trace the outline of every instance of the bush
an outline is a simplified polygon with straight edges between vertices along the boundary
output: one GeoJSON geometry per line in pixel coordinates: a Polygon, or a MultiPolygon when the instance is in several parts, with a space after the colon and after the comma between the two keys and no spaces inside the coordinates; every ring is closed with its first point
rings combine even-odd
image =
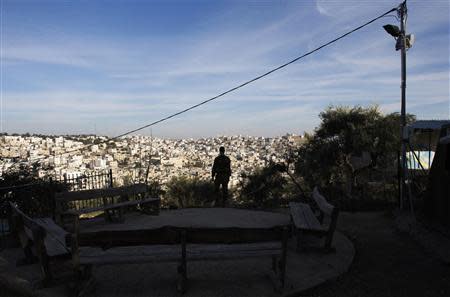
{"type": "Polygon", "coordinates": [[[237,198],[237,203],[243,207],[254,208],[274,208],[279,207],[286,193],[285,187],[287,180],[281,173],[277,165],[273,164],[266,167],[256,169],[254,173],[243,176],[243,181],[240,188],[239,195],[237,198]]]}
{"type": "Polygon", "coordinates": [[[0,217],[6,217],[9,209],[9,202],[16,203],[22,211],[31,216],[35,217],[52,216],[54,211],[53,193],[56,192],[67,190],[67,186],[63,184],[52,182],[49,180],[45,180],[37,176],[38,165],[36,164],[30,166],[26,166],[22,165],[16,170],[4,173],[0,182],[0,186],[3,190],[0,191],[0,217]]]}
{"type": "Polygon", "coordinates": [[[148,195],[151,197],[157,198],[162,196],[164,193],[164,191],[162,189],[161,184],[157,181],[149,181],[145,184],[147,184],[148,190],[148,195]]]}
{"type": "Polygon", "coordinates": [[[163,205],[164,207],[175,208],[202,207],[210,207],[215,199],[214,184],[207,180],[203,180],[196,177],[192,178],[184,176],[180,176],[178,177],[173,177],[166,185],[166,190],[164,194],[163,205]]]}

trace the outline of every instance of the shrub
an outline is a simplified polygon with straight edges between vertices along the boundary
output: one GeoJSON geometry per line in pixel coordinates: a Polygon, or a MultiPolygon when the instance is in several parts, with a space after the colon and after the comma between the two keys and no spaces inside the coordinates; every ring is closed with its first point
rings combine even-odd
{"type": "Polygon", "coordinates": [[[239,195],[237,198],[237,203],[244,207],[259,208],[272,208],[279,207],[281,201],[286,194],[285,187],[287,181],[275,164],[270,164],[269,166],[256,169],[253,173],[243,176],[243,181],[240,188],[239,195]]]}
{"type": "Polygon", "coordinates": [[[0,188],[4,188],[0,192],[0,217],[6,217],[9,207],[8,202],[13,202],[17,204],[21,210],[31,216],[52,216],[54,211],[53,197],[53,193],[56,192],[67,190],[67,186],[63,184],[54,182],[37,177],[37,171],[39,167],[36,163],[31,166],[20,165],[16,170],[4,173],[0,181],[0,188]]]}
{"type": "Polygon", "coordinates": [[[171,208],[205,207],[211,206],[215,198],[214,186],[213,183],[207,180],[203,180],[196,177],[192,178],[184,176],[180,176],[178,177],[173,177],[166,185],[166,190],[164,194],[163,206],[171,208]]]}

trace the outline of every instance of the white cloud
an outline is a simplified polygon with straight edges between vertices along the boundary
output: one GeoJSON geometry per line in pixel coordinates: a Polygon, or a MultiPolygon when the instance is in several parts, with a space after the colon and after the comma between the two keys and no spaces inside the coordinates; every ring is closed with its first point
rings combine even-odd
{"type": "MultiPolygon", "coordinates": [[[[25,36],[9,36],[3,56],[7,69],[5,76],[26,85],[30,82],[38,82],[37,86],[30,84],[29,90],[5,89],[4,104],[9,127],[25,127],[17,117],[26,115],[32,129],[45,122],[47,129],[64,129],[65,125],[71,129],[90,129],[86,124],[81,128],[75,128],[80,119],[87,121],[103,121],[104,125],[98,124],[105,133],[121,132],[177,111],[215,95],[266,71],[337,36],[353,25],[397,5],[399,1],[349,1],[317,0],[314,7],[304,6],[302,2],[276,19],[268,19],[264,22],[254,22],[248,27],[233,25],[232,20],[241,17],[230,12],[218,22],[210,21],[207,31],[196,32],[186,36],[152,37],[145,40],[141,37],[111,38],[100,36],[68,36],[63,32],[44,31],[36,38],[25,36]],[[75,81],[59,79],[53,72],[42,80],[47,64],[64,66],[65,73],[84,71],[75,81]],[[13,78],[11,73],[25,65],[39,74],[23,72],[13,78]],[[117,127],[111,127],[114,117],[119,118],[117,127]],[[35,68],[30,62],[43,64],[35,68]]],[[[400,60],[392,41],[382,30],[379,22],[305,59],[196,111],[183,116],[183,121],[172,120],[158,128],[169,134],[194,133],[183,124],[187,118],[198,133],[214,134],[218,132],[244,130],[272,134],[282,130],[297,129],[311,130],[318,121],[317,115],[323,107],[331,103],[357,104],[380,103],[383,109],[389,111],[398,110],[400,60]],[[213,117],[223,120],[224,124],[204,125],[213,117]]],[[[408,106],[421,113],[418,108],[425,97],[428,102],[435,104],[448,100],[448,72],[431,68],[448,62],[448,45],[439,44],[434,48],[427,48],[421,35],[420,41],[408,54],[408,106]],[[447,49],[447,57],[441,56],[447,49]]],[[[411,1],[411,27],[423,33],[437,25],[430,16],[432,11],[443,10],[439,7],[427,8],[427,14],[422,20],[417,10],[425,8],[415,1],[411,1]]],[[[438,24],[446,21],[440,11],[437,16],[438,24]]],[[[441,111],[431,106],[427,112],[441,111]]]]}

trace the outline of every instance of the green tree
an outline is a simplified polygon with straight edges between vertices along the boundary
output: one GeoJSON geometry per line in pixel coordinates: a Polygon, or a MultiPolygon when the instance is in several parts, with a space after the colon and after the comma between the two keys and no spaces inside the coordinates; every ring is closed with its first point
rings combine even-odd
{"type": "MultiPolygon", "coordinates": [[[[306,144],[300,147],[295,165],[296,171],[311,189],[316,185],[326,188],[330,188],[344,196],[356,198],[365,191],[354,192],[354,188],[360,188],[375,171],[395,171],[397,154],[400,146],[400,115],[396,113],[386,115],[382,114],[377,106],[373,106],[365,108],[359,106],[351,107],[341,106],[335,107],[331,106],[319,114],[321,122],[312,135],[308,135],[306,144]],[[365,181],[357,181],[364,177],[365,181]]],[[[414,116],[408,115],[408,122],[414,121],[414,116]]]]}

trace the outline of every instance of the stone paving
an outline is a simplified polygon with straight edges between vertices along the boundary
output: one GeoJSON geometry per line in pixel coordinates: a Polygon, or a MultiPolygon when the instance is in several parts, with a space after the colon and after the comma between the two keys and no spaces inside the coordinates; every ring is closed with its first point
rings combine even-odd
{"type": "MultiPolygon", "coordinates": [[[[188,262],[188,289],[185,296],[281,296],[274,289],[271,279],[271,257],[265,258],[252,258],[241,260],[188,262]]],[[[147,264],[105,266],[95,267],[93,273],[95,280],[94,290],[86,296],[171,296],[178,295],[176,290],[177,272],[177,263],[147,264]]],[[[285,225],[289,224],[289,215],[285,213],[272,213],[231,209],[182,209],[184,210],[163,212],[157,217],[145,216],[129,217],[126,224],[112,224],[94,223],[89,225],[89,230],[108,228],[127,228],[157,227],[161,225],[169,225],[190,227],[214,225],[216,227],[225,227],[236,226],[249,228],[253,227],[285,225]]],[[[289,239],[284,295],[294,294],[315,286],[327,280],[335,278],[348,270],[355,253],[353,245],[343,234],[336,231],[333,244],[336,249],[335,253],[306,252],[300,253],[295,252],[295,238],[289,239]]],[[[69,296],[68,284],[49,288],[39,288],[40,271],[37,264],[16,267],[15,263],[24,255],[20,248],[9,248],[0,252],[0,284],[24,295],[53,296],[69,296]]],[[[72,273],[70,262],[68,261],[53,268],[55,277],[72,273]]],[[[323,245],[317,238],[304,236],[306,245],[323,245]]]]}
{"type": "MultiPolygon", "coordinates": [[[[188,290],[185,296],[277,296],[294,294],[315,286],[327,280],[336,278],[347,270],[352,262],[355,252],[352,244],[342,233],[336,232],[334,240],[335,253],[326,254],[314,252],[298,254],[295,250],[295,241],[291,238],[289,245],[287,271],[287,283],[283,294],[275,293],[270,277],[271,259],[260,258],[243,260],[188,262],[188,290]]],[[[88,292],[87,296],[172,296],[179,295],[176,290],[176,263],[162,263],[158,264],[119,265],[115,266],[102,266],[94,269],[95,283],[94,291],[88,292]]],[[[8,283],[14,289],[19,289],[23,295],[46,296],[66,296],[70,294],[66,285],[43,289],[33,288],[39,278],[39,270],[37,265],[15,267],[14,263],[21,255],[21,251],[17,249],[6,249],[0,253],[2,259],[0,269],[0,284],[8,283]]]]}

